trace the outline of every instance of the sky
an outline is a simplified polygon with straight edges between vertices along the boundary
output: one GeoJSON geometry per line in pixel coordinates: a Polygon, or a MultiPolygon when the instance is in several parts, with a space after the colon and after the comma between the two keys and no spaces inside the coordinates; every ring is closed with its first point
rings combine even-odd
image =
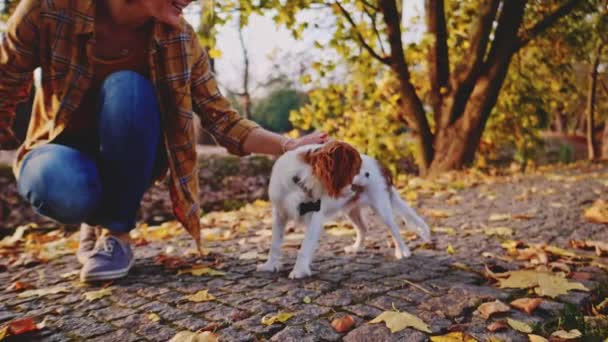
{"type": "MultiPolygon", "coordinates": [[[[273,52],[281,56],[288,53],[308,52],[313,51],[313,41],[328,39],[331,34],[330,30],[322,31],[305,31],[303,41],[295,40],[289,31],[274,24],[271,15],[261,16],[255,15],[250,18],[250,24],[244,28],[244,37],[250,56],[251,86],[264,81],[273,70],[273,64],[270,56],[273,52]]],[[[222,57],[216,60],[216,70],[217,78],[222,86],[239,91],[242,80],[243,58],[236,22],[220,28],[217,37],[218,47],[222,52],[222,57]]],[[[409,22],[410,18],[423,12],[423,0],[403,0],[404,10],[404,22],[409,22]]],[[[414,40],[421,35],[421,29],[417,29],[404,40],[414,40]]],[[[198,25],[198,15],[186,15],[186,17],[194,26],[198,25]]]]}

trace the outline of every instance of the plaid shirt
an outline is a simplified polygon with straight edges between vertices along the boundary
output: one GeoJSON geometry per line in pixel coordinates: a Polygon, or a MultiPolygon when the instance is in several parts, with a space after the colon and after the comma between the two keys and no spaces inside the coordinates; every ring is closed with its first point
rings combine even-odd
{"type": "MultiPolygon", "coordinates": [[[[37,66],[42,68],[42,86],[36,94],[32,116],[26,140],[19,150],[14,170],[17,177],[20,162],[28,151],[51,141],[70,126],[71,119],[91,84],[93,73],[87,52],[95,40],[95,0],[22,0],[8,23],[8,29],[0,41],[0,137],[9,135],[17,103],[25,99],[31,86],[32,72],[37,66]]],[[[150,78],[155,87],[162,115],[164,143],[168,158],[170,190],[174,213],[200,246],[199,201],[199,189],[195,145],[194,112],[200,117],[204,129],[211,133],[219,143],[234,154],[243,155],[242,144],[249,132],[259,126],[240,117],[221,94],[210,68],[208,55],[198,42],[196,34],[189,24],[182,20],[179,30],[156,22],[148,47],[150,78]]]]}

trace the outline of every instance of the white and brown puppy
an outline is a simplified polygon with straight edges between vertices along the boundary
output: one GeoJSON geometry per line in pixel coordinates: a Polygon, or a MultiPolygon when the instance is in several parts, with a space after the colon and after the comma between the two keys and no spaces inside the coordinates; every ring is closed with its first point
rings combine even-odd
{"type": "Polygon", "coordinates": [[[307,145],[286,153],[277,160],[273,167],[269,188],[269,197],[273,207],[272,241],[267,262],[257,267],[258,271],[276,271],[281,269],[280,254],[286,224],[290,219],[306,225],[305,237],[301,245],[295,265],[288,277],[299,278],[311,275],[310,265],[325,221],[339,213],[344,212],[355,225],[357,234],[355,244],[344,249],[348,252],[355,253],[363,247],[367,227],[361,216],[362,206],[370,206],[390,229],[395,245],[395,255],[397,259],[410,256],[411,252],[402,239],[399,228],[394,219],[395,214],[405,221],[408,228],[413,228],[425,242],[430,240],[430,230],[424,221],[403,201],[393,185],[390,173],[373,158],[359,153],[351,146],[343,142],[333,141],[323,145],[307,145]]]}

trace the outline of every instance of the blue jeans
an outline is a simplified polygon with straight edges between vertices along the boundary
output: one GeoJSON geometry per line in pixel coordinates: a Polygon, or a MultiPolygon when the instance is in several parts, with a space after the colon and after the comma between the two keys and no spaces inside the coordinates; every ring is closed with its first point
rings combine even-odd
{"type": "Polygon", "coordinates": [[[38,213],[65,224],[87,223],[102,226],[114,232],[127,232],[135,227],[136,215],[142,196],[153,180],[161,131],[161,120],[158,102],[152,85],[149,80],[134,72],[122,71],[109,75],[100,87],[98,99],[98,140],[94,147],[80,145],[76,142],[64,143],[61,135],[57,140],[30,151],[25,157],[21,166],[18,184],[19,193],[30,202],[38,213]]]}

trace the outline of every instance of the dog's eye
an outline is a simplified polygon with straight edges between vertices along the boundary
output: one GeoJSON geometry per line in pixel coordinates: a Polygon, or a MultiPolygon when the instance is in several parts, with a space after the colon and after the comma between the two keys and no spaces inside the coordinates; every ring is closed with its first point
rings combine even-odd
{"type": "Polygon", "coordinates": [[[370,175],[369,172],[366,172],[365,175],[365,177],[369,178],[370,175]]]}
{"type": "Polygon", "coordinates": [[[298,183],[300,182],[300,178],[297,176],[293,176],[292,180],[294,183],[298,183]]]}

